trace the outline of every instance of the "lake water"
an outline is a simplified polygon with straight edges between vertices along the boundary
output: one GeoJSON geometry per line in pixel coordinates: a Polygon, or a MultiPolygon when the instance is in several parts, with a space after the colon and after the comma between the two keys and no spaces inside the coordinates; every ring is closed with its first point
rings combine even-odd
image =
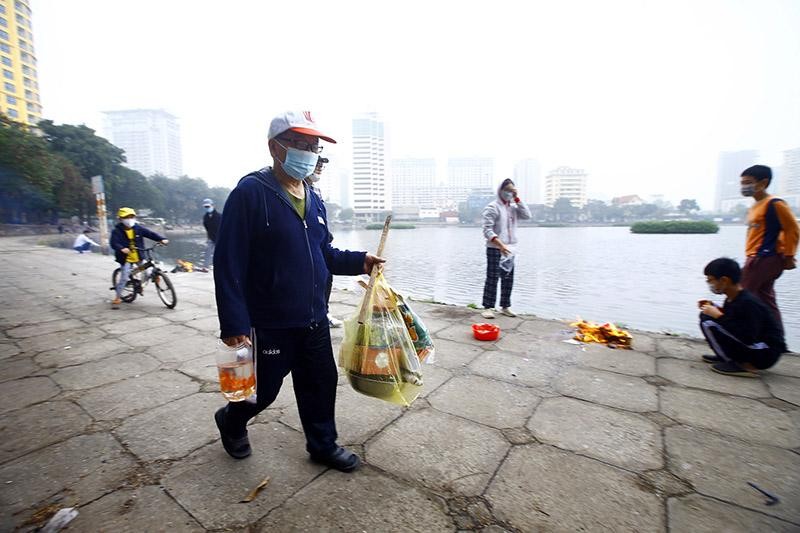
{"type": "MultiPolygon", "coordinates": [[[[721,299],[709,293],[702,272],[704,266],[713,258],[727,256],[742,262],[745,231],[744,226],[722,226],[718,234],[696,235],[634,235],[625,227],[519,228],[512,309],[546,318],[573,319],[577,317],[600,322],[610,321],[637,329],[678,333],[698,336],[696,300],[703,298],[721,299]]],[[[450,227],[423,227],[411,230],[391,230],[384,255],[388,260],[384,274],[396,289],[416,297],[461,305],[481,303],[486,264],[484,243],[480,228],[450,227]]],[[[800,349],[800,270],[785,272],[775,285],[790,348],[800,349]]],[[[381,231],[336,229],[334,246],[343,249],[375,251],[381,231]]],[[[205,239],[198,237],[175,237],[172,245],[160,251],[172,257],[200,260],[205,239]]],[[[335,277],[335,287],[359,290],[353,278],[335,277]]]]}

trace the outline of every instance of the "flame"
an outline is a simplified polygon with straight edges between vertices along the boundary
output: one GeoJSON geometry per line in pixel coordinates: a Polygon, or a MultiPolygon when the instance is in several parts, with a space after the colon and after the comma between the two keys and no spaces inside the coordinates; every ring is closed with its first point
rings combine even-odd
{"type": "Polygon", "coordinates": [[[591,342],[605,344],[612,348],[632,349],[632,337],[627,331],[620,329],[612,323],[606,323],[601,325],[580,319],[570,325],[577,328],[574,339],[582,342],[589,343],[591,342]]]}

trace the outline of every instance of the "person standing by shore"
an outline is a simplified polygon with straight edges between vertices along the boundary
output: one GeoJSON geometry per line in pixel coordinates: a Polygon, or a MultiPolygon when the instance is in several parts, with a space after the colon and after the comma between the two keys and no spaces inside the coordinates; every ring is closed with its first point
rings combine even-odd
{"type": "Polygon", "coordinates": [[[797,265],[795,257],[800,233],[795,215],[783,199],[770,195],[767,191],[772,179],[772,171],[770,167],[762,165],[754,165],[742,171],[740,183],[742,196],[753,197],[755,202],[750,208],[747,215],[746,260],[743,270],[741,285],[766,304],[774,313],[779,325],[783,328],[781,316],[774,290],[774,283],[782,275],[783,271],[795,269],[797,265]]]}
{"type": "Polygon", "coordinates": [[[510,309],[515,265],[515,261],[511,245],[517,244],[517,219],[531,219],[530,209],[521,201],[514,183],[511,179],[504,179],[498,190],[498,198],[487,205],[483,212],[483,234],[486,241],[487,271],[482,303],[484,308],[482,316],[488,319],[494,318],[498,277],[501,284],[500,305],[502,314],[513,317],[517,315],[510,309]]]}
{"type": "Polygon", "coordinates": [[[206,198],[203,202],[203,206],[205,213],[203,220],[203,224],[207,234],[207,239],[204,257],[203,269],[207,269],[213,265],[213,259],[216,241],[221,221],[221,214],[215,210],[213,200],[206,198]]]}

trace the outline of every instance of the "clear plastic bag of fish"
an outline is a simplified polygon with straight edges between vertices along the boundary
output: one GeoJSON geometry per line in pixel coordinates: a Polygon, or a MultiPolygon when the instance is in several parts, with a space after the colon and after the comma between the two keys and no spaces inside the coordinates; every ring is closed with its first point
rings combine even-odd
{"type": "Polygon", "coordinates": [[[380,272],[365,295],[358,314],[345,321],[345,333],[339,356],[339,366],[344,369],[351,385],[357,392],[395,404],[409,406],[418,396],[423,385],[422,365],[418,352],[400,308],[402,301],[387,283],[380,272]]]}
{"type": "Polygon", "coordinates": [[[507,254],[501,254],[499,262],[499,267],[501,271],[505,274],[511,273],[514,268],[515,259],[516,255],[515,250],[509,248],[510,252],[507,254]]]}

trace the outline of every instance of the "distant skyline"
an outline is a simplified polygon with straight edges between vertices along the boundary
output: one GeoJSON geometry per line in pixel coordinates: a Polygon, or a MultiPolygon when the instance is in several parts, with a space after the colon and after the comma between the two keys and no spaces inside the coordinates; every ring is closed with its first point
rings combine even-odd
{"type": "Polygon", "coordinates": [[[670,202],[695,197],[704,209],[713,208],[720,152],[756,149],[760,162],[780,169],[783,153],[800,145],[800,1],[730,0],[656,2],[632,0],[496,3],[410,1],[390,6],[363,1],[347,2],[260,3],[237,0],[221,3],[181,0],[126,3],[97,0],[31,0],[44,117],[60,123],[84,123],[102,133],[102,110],[161,107],[180,119],[185,173],[230,188],[243,174],[270,163],[265,143],[270,117],[287,108],[309,109],[341,144],[325,147],[333,169],[350,169],[350,130],[352,118],[360,112],[378,111],[386,124],[387,158],[490,157],[496,161],[496,181],[512,176],[517,160],[537,159],[543,175],[561,165],[587,170],[589,197],[609,200],[614,196],[663,194],[670,202]]]}

